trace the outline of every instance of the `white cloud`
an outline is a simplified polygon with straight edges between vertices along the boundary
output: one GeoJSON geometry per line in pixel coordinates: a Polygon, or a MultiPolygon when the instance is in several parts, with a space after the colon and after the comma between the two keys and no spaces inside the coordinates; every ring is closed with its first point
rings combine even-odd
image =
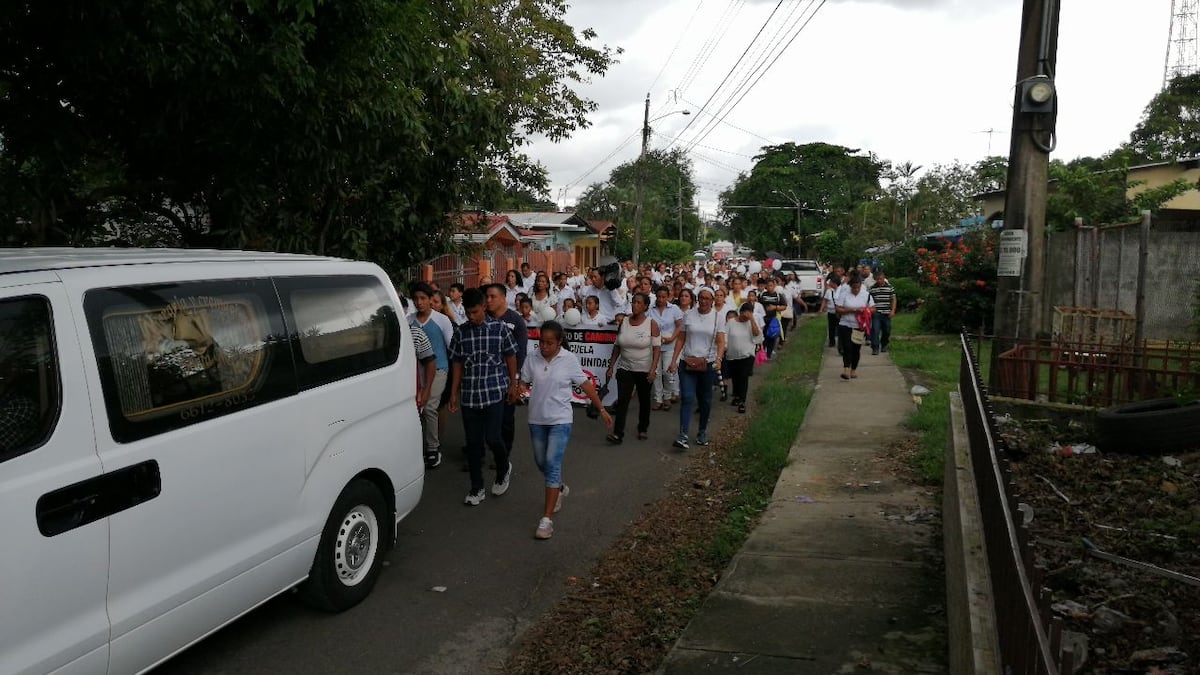
{"type": "MultiPolygon", "coordinates": [[[[770,142],[832,142],[869,151],[884,159],[924,164],[977,161],[988,153],[1007,155],[1022,3],[985,0],[833,0],[827,2],[768,72],[702,141],[694,159],[703,209],[713,210],[719,190],[748,168],[759,147],[770,142]]],[[[599,106],[592,127],[559,144],[535,142],[530,152],[549,169],[554,197],[633,134],[634,138],[604,166],[564,192],[571,202],[587,184],[606,178],[611,168],[638,155],[643,99],[649,90],[652,116],[681,108],[699,109],[729,72],[777,3],[769,0],[750,0],[743,4],[701,0],[673,0],[653,3],[631,0],[578,0],[567,13],[575,28],[594,27],[601,42],[626,50],[606,77],[583,89],[599,106]],[[668,97],[681,83],[686,85],[678,101],[668,97]],[[711,49],[706,60],[701,58],[705,44],[711,49]]],[[[1160,89],[1170,16],[1171,0],[1143,0],[1134,6],[1120,0],[1093,0],[1062,4],[1056,79],[1060,100],[1057,159],[1105,153],[1127,139],[1147,102],[1160,89]]],[[[670,115],[654,123],[654,147],[660,147],[691,123],[684,138],[691,139],[712,117],[706,114],[670,115]]],[[[784,2],[763,32],[764,41],[774,36],[791,10],[808,7],[804,2],[784,2]]],[[[728,82],[738,82],[757,53],[753,50],[728,82]]],[[[707,110],[716,113],[723,97],[717,95],[707,110]]]]}

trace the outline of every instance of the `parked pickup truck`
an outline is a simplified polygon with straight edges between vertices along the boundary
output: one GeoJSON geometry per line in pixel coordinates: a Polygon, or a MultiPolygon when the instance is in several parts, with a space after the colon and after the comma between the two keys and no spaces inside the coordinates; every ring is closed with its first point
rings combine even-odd
{"type": "Polygon", "coordinates": [[[801,289],[800,294],[801,298],[809,309],[816,309],[821,303],[824,281],[819,263],[815,260],[803,259],[783,260],[779,271],[786,275],[795,274],[801,289]]]}

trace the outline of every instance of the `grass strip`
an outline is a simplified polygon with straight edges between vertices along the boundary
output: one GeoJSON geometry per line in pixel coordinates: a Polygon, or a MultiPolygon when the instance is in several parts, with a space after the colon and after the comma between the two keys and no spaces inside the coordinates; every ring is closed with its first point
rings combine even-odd
{"type": "Polygon", "coordinates": [[[743,467],[738,495],[733,502],[730,516],[711,545],[711,554],[728,561],[746,539],[756,516],[765,509],[804,418],[815,389],[816,377],[820,370],[826,326],[824,322],[810,319],[800,323],[795,334],[790,337],[787,349],[777,356],[769,373],[755,393],[758,422],[750,425],[732,451],[737,463],[743,467]]]}
{"type": "Polygon", "coordinates": [[[943,460],[949,426],[949,394],[957,388],[961,356],[958,336],[921,333],[918,314],[900,314],[893,319],[892,340],[889,347],[889,352],[894,363],[907,372],[908,376],[931,391],[906,421],[906,427],[921,434],[921,450],[912,458],[912,465],[926,484],[940,485],[943,478],[943,460]]]}
{"type": "Polygon", "coordinates": [[[767,505],[811,399],[822,356],[826,322],[809,319],[803,321],[768,368],[757,371],[751,392],[755,404],[748,415],[728,416],[707,452],[699,452],[669,489],[622,532],[585,578],[569,580],[565,597],[524,632],[501,669],[516,675],[530,673],[655,672],[718,580],[767,505]]]}

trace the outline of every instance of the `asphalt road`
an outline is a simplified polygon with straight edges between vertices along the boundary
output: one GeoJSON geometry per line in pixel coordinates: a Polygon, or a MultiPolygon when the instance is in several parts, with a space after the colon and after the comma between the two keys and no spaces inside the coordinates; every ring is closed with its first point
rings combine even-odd
{"type": "MultiPolygon", "coordinates": [[[[440,468],[427,472],[424,494],[417,509],[400,524],[397,543],[371,596],[355,609],[334,616],[309,609],[289,594],[280,596],[164,664],[157,673],[479,673],[498,667],[525,628],[562,596],[571,575],[586,583],[589,570],[623,528],[655,500],[701,448],[683,454],[670,446],[678,427],[678,404],[669,412],[652,411],[649,440],[636,441],[636,411],[626,427],[626,443],[615,447],[604,442],[604,426],[578,409],[564,465],[564,480],[572,489],[555,521],[555,535],[548,541],[532,538],[541,513],[544,483],[532,460],[523,406],[518,411],[513,485],[505,496],[488,498],[477,508],[462,504],[470,483],[459,459],[463,436],[460,416],[452,416],[444,443],[447,459],[440,468]]],[[[737,413],[714,397],[714,431],[721,419],[737,413]]],[[[490,488],[492,473],[484,471],[490,488]]]]}

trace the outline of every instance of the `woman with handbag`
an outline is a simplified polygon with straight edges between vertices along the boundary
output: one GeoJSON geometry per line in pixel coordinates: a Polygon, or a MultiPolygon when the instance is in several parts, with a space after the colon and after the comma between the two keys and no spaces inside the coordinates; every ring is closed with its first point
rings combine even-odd
{"type": "Polygon", "coordinates": [[[611,382],[615,367],[618,392],[614,425],[606,440],[613,445],[623,442],[626,419],[631,398],[636,389],[639,404],[637,435],[639,440],[646,440],[650,420],[651,400],[651,387],[656,375],[661,352],[661,339],[658,325],[647,314],[651,302],[647,293],[635,292],[631,301],[631,315],[621,323],[605,377],[611,382]]]}
{"type": "Polygon", "coordinates": [[[763,341],[762,333],[753,317],[753,304],[744,302],[737,312],[731,312],[726,323],[727,348],[726,352],[725,369],[730,373],[732,381],[733,403],[741,414],[746,412],[746,398],[748,390],[748,379],[752,374],[757,357],[756,352],[763,341]]]}
{"type": "Polygon", "coordinates": [[[725,320],[713,306],[715,295],[711,288],[703,287],[697,290],[697,307],[687,312],[684,318],[682,339],[676,340],[672,366],[678,372],[682,395],[679,435],[672,446],[685,450],[689,449],[689,430],[694,405],[698,400],[700,418],[696,444],[700,446],[710,445],[707,430],[712,404],[712,382],[723,361],[725,350],[725,320]]]}
{"type": "Polygon", "coordinates": [[[858,377],[856,371],[860,360],[862,346],[866,339],[865,333],[860,327],[860,316],[869,313],[873,303],[858,271],[852,271],[849,276],[848,289],[837,295],[836,313],[839,317],[838,330],[839,345],[842,353],[844,370],[840,378],[847,381],[858,377]]]}

